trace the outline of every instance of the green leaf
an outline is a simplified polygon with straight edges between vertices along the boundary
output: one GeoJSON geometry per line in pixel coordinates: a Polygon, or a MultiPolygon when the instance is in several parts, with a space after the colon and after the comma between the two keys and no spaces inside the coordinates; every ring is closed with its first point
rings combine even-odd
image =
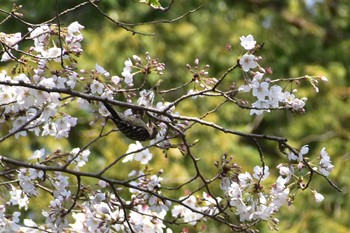
{"type": "Polygon", "coordinates": [[[161,7],[161,3],[160,5],[159,0],[139,0],[139,2],[144,3],[145,3],[152,6],[153,7],[161,7]]]}

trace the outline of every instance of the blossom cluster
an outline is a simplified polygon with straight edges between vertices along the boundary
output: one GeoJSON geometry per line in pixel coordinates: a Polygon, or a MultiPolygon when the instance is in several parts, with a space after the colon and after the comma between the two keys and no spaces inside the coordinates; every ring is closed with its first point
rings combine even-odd
{"type": "MultiPolygon", "coordinates": [[[[333,170],[334,166],[331,161],[330,157],[326,151],[326,150],[323,146],[320,153],[318,167],[313,168],[318,171],[323,175],[325,176],[329,176],[330,172],[333,170]]],[[[291,161],[299,161],[299,166],[298,164],[299,169],[303,168],[303,163],[304,159],[309,152],[309,146],[307,145],[303,145],[305,146],[302,146],[298,154],[296,156],[295,152],[291,151],[288,154],[288,159],[291,161]]]]}
{"type": "Polygon", "coordinates": [[[12,34],[6,34],[2,32],[0,32],[0,41],[6,46],[6,50],[5,51],[2,55],[2,57],[0,61],[3,62],[11,60],[14,57],[11,52],[11,49],[17,50],[19,46],[18,47],[18,42],[22,40],[22,37],[20,32],[12,34]]]}
{"type": "Polygon", "coordinates": [[[267,189],[267,187],[262,185],[262,181],[268,178],[270,174],[268,166],[263,167],[255,166],[253,175],[247,172],[239,174],[236,181],[231,180],[228,176],[221,179],[221,189],[224,190],[225,194],[228,199],[230,207],[236,209],[236,215],[238,215],[241,222],[259,220],[270,220],[283,204],[287,204],[288,196],[290,191],[287,184],[289,182],[292,172],[286,167],[279,167],[280,171],[285,170],[289,171],[286,177],[283,177],[282,174],[277,178],[276,182],[267,189]]]}
{"type": "MultiPolygon", "coordinates": [[[[131,87],[134,86],[134,76],[141,73],[147,75],[153,72],[162,75],[165,68],[165,64],[160,62],[156,58],[151,58],[150,54],[146,51],[145,56],[146,63],[144,64],[142,59],[139,56],[135,55],[132,56],[132,60],[129,58],[124,61],[124,67],[121,73],[122,79],[119,75],[115,75],[110,78],[112,82],[116,88],[120,87],[120,82],[123,80],[127,87],[131,87]]],[[[104,77],[109,78],[110,74],[102,67],[96,64],[96,70],[98,74],[103,74],[104,77]]],[[[94,80],[95,84],[92,85],[98,84],[98,94],[101,94],[102,92],[103,85],[96,80],[94,80]]],[[[93,95],[97,91],[92,91],[93,95]]]]}
{"type": "Polygon", "coordinates": [[[57,25],[50,26],[46,25],[41,26],[36,28],[29,28],[30,35],[30,39],[34,40],[34,45],[30,50],[35,51],[40,64],[41,64],[43,68],[46,62],[52,60],[59,62],[63,59],[67,59],[69,54],[74,53],[72,54],[79,55],[82,53],[81,44],[83,37],[80,30],[85,28],[77,22],[74,22],[68,25],[65,35],[64,33],[63,35],[65,39],[65,44],[64,48],[56,46],[52,47],[47,45],[49,44],[51,39],[51,35],[59,30],[57,25]]]}
{"type": "MultiPolygon", "coordinates": [[[[239,59],[239,63],[243,71],[253,76],[251,79],[245,78],[246,84],[239,87],[238,91],[243,92],[250,92],[257,100],[251,104],[251,108],[250,114],[260,115],[264,112],[270,112],[271,109],[285,108],[298,112],[305,112],[305,103],[307,99],[306,97],[298,98],[296,96],[297,89],[295,89],[291,92],[285,90],[281,86],[274,84],[274,81],[267,77],[270,71],[265,69],[258,64],[258,61],[262,59],[261,57],[256,57],[254,54],[256,46],[256,42],[252,35],[240,37],[241,45],[247,52],[239,59]],[[253,69],[258,68],[258,71],[253,69]]],[[[318,93],[317,84],[317,79],[309,78],[311,83],[318,93]]],[[[316,77],[326,82],[328,80],[324,77],[316,77]]]]}
{"type": "Polygon", "coordinates": [[[192,225],[196,225],[200,221],[206,221],[208,216],[213,216],[219,213],[219,210],[216,204],[220,202],[221,198],[218,196],[216,200],[211,196],[205,192],[202,192],[202,198],[197,198],[192,195],[184,196],[179,198],[182,204],[180,205],[175,205],[172,210],[171,213],[173,217],[180,219],[185,223],[192,225]]]}
{"type": "MultiPolygon", "coordinates": [[[[36,136],[44,136],[49,135],[57,138],[68,137],[70,129],[77,124],[77,119],[65,113],[59,114],[58,109],[60,106],[60,94],[52,92],[48,92],[33,88],[17,85],[0,85],[0,105],[3,106],[3,112],[0,121],[4,123],[6,115],[13,116],[11,120],[13,123],[11,131],[18,137],[27,135],[27,131],[34,132],[36,136]],[[25,111],[25,115],[19,113],[25,111]]],[[[3,69],[0,74],[0,81],[17,84],[21,83],[49,88],[74,88],[77,80],[78,74],[70,69],[67,69],[59,73],[53,74],[48,74],[48,62],[52,60],[58,62],[68,59],[68,54],[80,55],[82,51],[80,43],[83,38],[79,30],[83,28],[77,21],[68,26],[66,37],[66,43],[65,50],[57,47],[51,47],[51,36],[58,27],[45,25],[33,29],[29,27],[30,37],[33,41],[33,45],[30,50],[34,58],[39,66],[33,70],[33,76],[27,76],[24,72],[12,77],[6,73],[3,69]]],[[[20,36],[17,32],[8,42],[13,47],[17,49],[20,36]]],[[[3,54],[2,62],[13,58],[9,51],[3,54]]]]}
{"type": "Polygon", "coordinates": [[[186,65],[188,69],[192,74],[192,81],[195,83],[194,88],[189,90],[187,94],[187,96],[191,96],[192,99],[197,99],[198,97],[203,98],[204,96],[200,94],[199,95],[200,90],[211,90],[215,84],[216,85],[219,81],[214,77],[210,77],[209,74],[208,69],[211,67],[207,64],[202,67],[198,66],[200,65],[200,61],[197,57],[194,62],[194,65],[192,66],[189,64],[186,65]]]}
{"type": "MultiPolygon", "coordinates": [[[[12,127],[11,132],[15,133],[16,137],[28,135],[26,131],[32,132],[37,136],[44,136],[49,135],[58,138],[67,137],[71,128],[77,124],[77,119],[67,114],[57,115],[60,104],[60,95],[57,93],[50,93],[43,91],[33,89],[28,87],[0,85],[0,103],[3,107],[3,114],[1,116],[0,122],[5,122],[6,115],[18,117],[12,117],[12,127]],[[19,114],[25,110],[25,115],[19,114]]],[[[33,84],[27,76],[23,73],[12,78],[4,70],[0,74],[0,81],[18,84],[19,82],[33,84]]],[[[55,87],[62,79],[56,76],[55,77],[38,80],[34,84],[49,87],[55,87]]]]}

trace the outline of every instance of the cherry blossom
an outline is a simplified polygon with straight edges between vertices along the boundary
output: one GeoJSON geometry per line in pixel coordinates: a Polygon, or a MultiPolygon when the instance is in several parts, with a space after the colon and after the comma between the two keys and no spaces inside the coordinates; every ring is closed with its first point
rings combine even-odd
{"type": "Polygon", "coordinates": [[[319,164],[319,169],[322,174],[326,176],[328,176],[333,169],[334,167],[331,162],[330,157],[326,151],[325,147],[324,149],[323,147],[320,153],[320,159],[321,157],[319,164]]]}
{"type": "Polygon", "coordinates": [[[133,74],[131,73],[132,71],[132,65],[133,65],[131,60],[129,59],[124,62],[125,67],[123,69],[122,76],[125,78],[124,81],[127,85],[133,85],[133,74]]]}
{"type": "Polygon", "coordinates": [[[13,186],[11,186],[12,190],[9,193],[11,197],[10,202],[11,205],[18,205],[19,209],[24,208],[26,211],[28,208],[29,199],[27,195],[23,190],[19,189],[17,189],[13,186]]]}
{"type": "Polygon", "coordinates": [[[93,80],[92,84],[90,85],[91,91],[91,93],[96,94],[100,94],[100,96],[103,92],[104,88],[103,84],[96,80],[93,80]]]}
{"type": "Polygon", "coordinates": [[[6,52],[3,53],[1,60],[1,62],[5,62],[11,60],[13,56],[11,53],[11,48],[14,49],[18,49],[18,44],[17,44],[22,38],[21,33],[7,34],[0,32],[0,37],[3,44],[9,47],[7,49],[6,47],[6,52]]]}
{"type": "Polygon", "coordinates": [[[128,154],[122,161],[123,163],[128,162],[133,160],[142,162],[140,163],[142,164],[146,164],[151,160],[153,156],[149,151],[148,149],[143,149],[143,148],[142,144],[138,141],[135,141],[137,142],[129,145],[129,149],[127,150],[126,154],[128,154]],[[136,152],[137,151],[139,152],[136,152]]]}
{"type": "Polygon", "coordinates": [[[315,201],[318,203],[322,202],[324,200],[324,196],[316,191],[314,190],[311,191],[313,192],[315,201]]]}
{"type": "Polygon", "coordinates": [[[257,61],[255,56],[251,54],[245,54],[240,58],[239,63],[241,66],[243,70],[243,71],[247,72],[251,69],[256,68],[258,65],[257,61]]]}
{"type": "Polygon", "coordinates": [[[308,145],[304,145],[300,150],[299,154],[298,155],[298,156],[294,154],[295,153],[291,151],[288,155],[288,159],[292,161],[292,160],[296,160],[301,161],[303,160],[305,154],[306,155],[309,151],[309,147],[308,145]]]}
{"type": "Polygon", "coordinates": [[[96,72],[100,74],[102,74],[106,77],[109,77],[110,75],[108,71],[107,71],[101,66],[97,64],[95,65],[96,67],[96,72]]]}
{"type": "Polygon", "coordinates": [[[253,96],[257,97],[259,101],[260,100],[265,100],[266,95],[267,96],[269,96],[270,93],[268,89],[269,85],[267,82],[254,82],[250,85],[252,85],[252,92],[253,96]]]}
{"type": "Polygon", "coordinates": [[[244,49],[249,50],[253,49],[255,47],[256,43],[256,41],[255,41],[253,36],[249,34],[248,36],[242,36],[240,37],[241,45],[244,49]]]}

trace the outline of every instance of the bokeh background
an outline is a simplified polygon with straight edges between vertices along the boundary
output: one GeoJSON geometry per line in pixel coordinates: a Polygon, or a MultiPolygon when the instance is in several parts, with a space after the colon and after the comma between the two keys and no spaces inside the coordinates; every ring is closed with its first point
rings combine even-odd
{"type": "MultiPolygon", "coordinates": [[[[112,74],[121,74],[124,60],[136,54],[141,57],[146,51],[166,64],[161,88],[165,89],[179,85],[191,79],[191,74],[186,67],[186,63],[193,64],[194,58],[199,58],[203,65],[210,64],[209,73],[211,77],[219,77],[229,67],[235,64],[237,57],[243,51],[239,45],[239,36],[252,34],[258,42],[266,42],[260,54],[264,59],[259,63],[265,67],[272,67],[272,79],[279,78],[298,77],[306,74],[327,76],[328,84],[319,84],[320,92],[316,94],[310,84],[301,84],[298,95],[307,97],[306,114],[302,115],[279,111],[259,117],[249,115],[249,111],[240,109],[236,106],[226,106],[205,119],[232,129],[248,132],[261,133],[286,137],[294,147],[300,147],[306,144],[310,145],[310,152],[316,158],[322,147],[326,147],[335,167],[330,177],[343,191],[339,193],[320,177],[315,177],[311,185],[326,197],[321,204],[315,204],[311,191],[299,192],[293,206],[283,208],[277,216],[280,220],[279,231],[288,233],[301,232],[307,233],[350,232],[350,171],[349,167],[350,149],[350,5],[348,0],[225,0],[210,1],[196,0],[189,1],[175,0],[170,10],[165,12],[155,11],[135,0],[104,0],[98,4],[100,8],[115,20],[128,23],[141,23],[167,19],[174,19],[202,5],[200,9],[173,23],[136,25],[133,29],[139,32],[156,34],[152,36],[133,35],[102,16],[94,7],[87,5],[74,12],[61,17],[60,21],[65,25],[76,21],[85,26],[83,48],[85,52],[79,59],[80,68],[93,69],[97,63],[107,69],[112,74]],[[232,51],[227,51],[227,44],[232,45],[232,51]]],[[[198,127],[191,130],[190,136],[200,139],[194,152],[201,160],[200,167],[214,174],[216,170],[213,163],[226,153],[234,156],[236,161],[248,171],[252,171],[252,167],[259,163],[260,158],[254,146],[246,141],[207,129],[198,127]]],[[[82,146],[98,135],[100,127],[98,124],[90,126],[89,122],[95,119],[91,112],[79,110],[73,106],[67,110],[74,116],[79,117],[79,123],[67,140],[29,137],[7,140],[0,145],[0,154],[10,154],[14,157],[23,159],[31,155],[32,151],[43,146],[49,151],[60,147],[65,149],[82,146]]],[[[151,162],[155,170],[165,168],[165,182],[178,184],[188,179],[193,173],[189,161],[174,149],[166,159],[161,153],[151,162]]],[[[129,142],[116,133],[92,145],[90,162],[85,169],[92,171],[113,160],[116,154],[126,151],[129,142]]],[[[39,23],[52,18],[56,13],[57,8],[56,1],[51,0],[21,1],[0,1],[0,9],[10,10],[13,3],[22,4],[25,19],[34,23],[39,23]]],[[[217,100],[204,100],[198,99],[183,103],[176,111],[193,116],[199,116],[219,103],[217,100]]],[[[277,144],[262,142],[267,164],[273,167],[286,160],[278,151],[277,144]]],[[[10,20],[0,26],[0,31],[8,33],[27,32],[27,27],[18,21],[10,20]]],[[[80,3],[80,1],[58,0],[58,10],[62,11],[80,3]]],[[[243,74],[237,70],[230,74],[228,86],[233,82],[242,84],[243,74]]],[[[228,232],[226,227],[209,223],[204,232],[228,232]]],[[[120,177],[126,176],[131,167],[120,167],[109,175],[120,177]]],[[[31,207],[29,215],[34,215],[47,205],[37,203],[36,207],[31,207]]],[[[1,123],[0,132],[3,136],[7,132],[10,126],[1,123]]],[[[10,70],[14,63],[0,63],[0,68],[10,70]]],[[[164,97],[170,101],[184,93],[180,92],[164,97]]],[[[150,77],[148,85],[152,86],[157,82],[158,76],[150,77]]],[[[263,232],[271,232],[266,225],[262,224],[258,228],[263,232]]],[[[0,14],[0,20],[4,19],[5,15],[0,14]]],[[[165,6],[167,2],[160,0],[165,6]]]]}

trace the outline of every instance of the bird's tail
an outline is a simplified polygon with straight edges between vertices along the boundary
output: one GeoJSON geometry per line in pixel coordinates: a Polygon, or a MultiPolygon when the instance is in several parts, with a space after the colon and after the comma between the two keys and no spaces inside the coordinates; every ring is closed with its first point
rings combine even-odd
{"type": "Polygon", "coordinates": [[[116,123],[117,120],[118,122],[122,120],[120,116],[114,109],[112,106],[105,102],[103,102],[104,105],[107,110],[108,110],[112,117],[112,120],[116,123]]]}

